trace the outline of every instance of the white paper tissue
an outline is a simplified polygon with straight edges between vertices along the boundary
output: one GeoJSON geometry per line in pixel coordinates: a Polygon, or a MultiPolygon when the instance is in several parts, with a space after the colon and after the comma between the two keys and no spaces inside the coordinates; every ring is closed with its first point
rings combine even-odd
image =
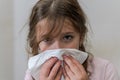
{"type": "MultiPolygon", "coordinates": [[[[53,50],[47,50],[37,55],[30,58],[28,64],[28,69],[30,70],[31,74],[33,77],[34,78],[36,79],[34,80],[39,80],[40,75],[39,74],[41,65],[47,60],[52,57],[56,57],[61,60],[63,60],[62,56],[63,54],[70,55],[76,59],[82,64],[87,58],[88,57],[88,53],[86,53],[76,49],[55,49],[53,50]]],[[[63,77],[62,80],[64,80],[63,77]]]]}

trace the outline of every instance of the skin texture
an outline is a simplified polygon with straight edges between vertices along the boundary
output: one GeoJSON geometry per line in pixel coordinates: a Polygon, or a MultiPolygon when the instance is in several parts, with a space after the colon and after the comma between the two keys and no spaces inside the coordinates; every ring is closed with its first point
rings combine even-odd
{"type": "MultiPolygon", "coordinates": [[[[64,55],[63,56],[63,60],[64,65],[62,68],[61,63],[62,61],[58,60],[57,58],[53,57],[48,60],[43,64],[41,69],[40,72],[40,80],[60,80],[62,75],[64,76],[65,80],[88,80],[88,77],[86,72],[84,68],[77,60],[70,56],[64,55]]],[[[55,37],[53,37],[55,33],[50,35],[50,36],[43,38],[43,39],[39,44],[39,49],[42,51],[53,49],[66,48],[70,48],[79,49],[79,46],[81,42],[80,39],[80,34],[77,32],[76,31],[73,26],[70,22],[66,20],[64,23],[63,27],[60,33],[55,37]]],[[[40,37],[45,35],[45,34],[48,29],[48,27],[46,27],[46,21],[45,19],[41,21],[36,25],[37,27],[37,39],[38,41],[40,37]],[[39,29],[40,27],[41,31],[39,29]]]]}

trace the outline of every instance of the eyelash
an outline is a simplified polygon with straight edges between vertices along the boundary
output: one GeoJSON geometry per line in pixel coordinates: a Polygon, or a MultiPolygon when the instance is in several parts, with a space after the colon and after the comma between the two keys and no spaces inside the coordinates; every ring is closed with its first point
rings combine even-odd
{"type": "Polygon", "coordinates": [[[64,41],[67,42],[71,41],[74,37],[75,36],[69,35],[65,35],[63,38],[64,41]]]}
{"type": "Polygon", "coordinates": [[[48,42],[53,40],[52,39],[48,37],[48,38],[43,39],[44,42],[48,42]]]}
{"type": "MultiPolygon", "coordinates": [[[[69,42],[73,40],[74,36],[72,35],[66,34],[68,35],[64,35],[61,40],[64,42],[69,42]]],[[[48,44],[52,43],[53,39],[48,37],[48,38],[43,39],[42,41],[48,44]]]]}

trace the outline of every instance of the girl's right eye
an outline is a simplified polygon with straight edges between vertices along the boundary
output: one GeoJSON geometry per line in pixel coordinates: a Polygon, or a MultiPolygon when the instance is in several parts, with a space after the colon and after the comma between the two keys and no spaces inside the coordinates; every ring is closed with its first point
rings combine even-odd
{"type": "Polygon", "coordinates": [[[43,39],[42,41],[47,44],[48,44],[52,43],[52,39],[48,37],[48,38],[43,39]]]}

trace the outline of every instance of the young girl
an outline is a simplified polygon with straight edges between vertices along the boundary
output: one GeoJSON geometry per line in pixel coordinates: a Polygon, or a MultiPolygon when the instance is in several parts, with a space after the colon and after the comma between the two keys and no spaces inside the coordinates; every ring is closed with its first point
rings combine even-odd
{"type": "MultiPolygon", "coordinates": [[[[85,38],[88,30],[86,25],[86,20],[85,15],[78,2],[76,1],[78,0],[39,0],[35,5],[32,10],[29,23],[29,30],[28,39],[29,45],[31,48],[31,52],[33,56],[37,55],[40,49],[41,52],[48,50],[57,49],[68,48],[72,49],[76,49],[80,50],[84,52],[87,52],[85,47],[84,44],[85,38]]],[[[53,57],[47,60],[42,66],[40,72],[40,80],[60,80],[62,75],[63,75],[65,80],[119,80],[118,77],[117,73],[113,66],[109,61],[94,57],[92,54],[88,53],[90,55],[89,56],[86,61],[82,64],[81,64],[75,59],[73,57],[64,55],[63,58],[64,64],[65,62],[64,66],[61,66],[61,61],[55,57],[53,57]]],[[[34,79],[29,71],[30,70],[27,70],[25,78],[25,80],[34,80],[34,79]]]]}

